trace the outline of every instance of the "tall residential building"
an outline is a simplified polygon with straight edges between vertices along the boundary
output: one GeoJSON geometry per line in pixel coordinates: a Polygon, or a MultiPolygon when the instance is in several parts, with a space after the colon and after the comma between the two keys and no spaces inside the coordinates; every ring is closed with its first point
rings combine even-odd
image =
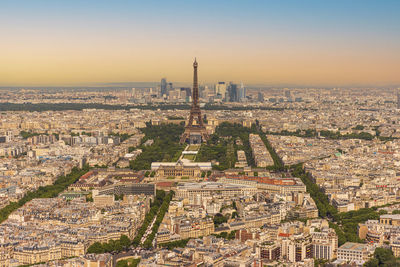
{"type": "Polygon", "coordinates": [[[286,239],[282,240],[281,247],[281,251],[283,258],[293,263],[303,261],[303,260],[313,258],[312,248],[312,244],[310,238],[302,235],[298,235],[300,236],[293,236],[288,239],[286,239]]]}
{"type": "Polygon", "coordinates": [[[324,228],[319,232],[314,232],[312,235],[313,253],[313,257],[317,259],[322,259],[331,260],[336,257],[336,253],[338,248],[338,239],[337,235],[333,229],[331,228],[324,228]]]}
{"type": "Polygon", "coordinates": [[[162,78],[161,81],[160,92],[162,98],[165,95],[167,95],[167,83],[166,78],[162,78]]]}

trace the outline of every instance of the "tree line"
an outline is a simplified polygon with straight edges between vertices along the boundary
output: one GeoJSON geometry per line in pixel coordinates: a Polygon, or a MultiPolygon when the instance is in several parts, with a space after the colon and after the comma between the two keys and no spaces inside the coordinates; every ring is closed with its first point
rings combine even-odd
{"type": "Polygon", "coordinates": [[[138,247],[142,238],[155,216],[157,217],[152,229],[152,233],[147,237],[145,241],[142,245],[147,248],[149,248],[152,246],[152,242],[158,230],[159,225],[160,225],[165,214],[168,210],[169,204],[175,192],[171,191],[167,194],[164,190],[157,190],[156,195],[154,199],[149,206],[151,206],[150,210],[146,215],[144,220],[136,235],[132,241],[125,235],[121,235],[120,239],[116,240],[110,240],[104,243],[96,242],[89,246],[87,253],[95,253],[97,254],[113,252],[120,252],[127,249],[131,246],[138,247]]]}
{"type": "MultiPolygon", "coordinates": [[[[191,106],[188,104],[154,104],[134,105],[130,104],[124,105],[116,105],[100,103],[22,103],[13,103],[7,102],[0,105],[0,111],[28,111],[32,112],[53,111],[79,110],[88,109],[120,110],[138,109],[145,110],[190,110],[191,106]]],[[[248,110],[269,110],[282,111],[286,109],[294,109],[292,108],[274,107],[244,106],[228,106],[224,105],[212,104],[207,103],[202,109],[207,110],[231,110],[235,111],[248,110]]]]}
{"type": "Polygon", "coordinates": [[[160,207],[161,206],[166,195],[166,192],[162,190],[158,190],[157,189],[156,194],[154,201],[151,203],[151,207],[149,211],[146,215],[144,220],[135,237],[132,241],[132,245],[136,247],[140,245],[140,242],[148,227],[153,220],[154,218],[157,214],[160,207]]]}
{"type": "MultiPolygon", "coordinates": [[[[329,139],[337,140],[340,139],[352,139],[373,140],[375,136],[367,132],[352,133],[346,134],[342,134],[338,131],[321,130],[319,133],[320,136],[329,139]]],[[[278,132],[268,132],[266,133],[272,135],[295,136],[305,138],[310,138],[318,136],[318,132],[314,129],[309,129],[302,131],[299,129],[294,132],[285,130],[278,132]]],[[[386,137],[380,136],[379,130],[375,129],[376,135],[377,138],[383,141],[393,140],[398,138],[392,137],[386,137]]],[[[352,129],[359,130],[362,128],[358,125],[352,129]]]]}
{"type": "Polygon", "coordinates": [[[160,225],[165,215],[168,210],[171,199],[172,200],[174,193],[173,191],[170,191],[164,198],[158,213],[155,221],[152,228],[152,231],[148,236],[143,244],[143,247],[147,248],[151,248],[152,247],[152,243],[158,231],[160,225]]]}
{"type": "Polygon", "coordinates": [[[12,202],[0,210],[0,223],[6,220],[11,213],[21,207],[26,203],[33,199],[38,198],[52,198],[57,196],[66,189],[70,185],[76,182],[81,176],[89,171],[90,167],[86,165],[81,169],[74,167],[70,173],[65,176],[59,176],[54,183],[55,184],[45,186],[41,186],[35,191],[29,191],[17,202],[12,202]]]}
{"type": "Polygon", "coordinates": [[[183,248],[187,245],[188,241],[192,238],[186,238],[188,239],[183,239],[169,242],[158,244],[158,247],[165,248],[169,250],[171,250],[175,248],[183,248]]]}
{"type": "Polygon", "coordinates": [[[98,254],[114,252],[120,252],[129,248],[131,241],[128,236],[122,234],[118,240],[108,240],[110,241],[104,243],[98,242],[93,243],[89,248],[88,247],[87,253],[93,253],[98,254]]]}
{"type": "Polygon", "coordinates": [[[338,237],[338,242],[339,246],[347,242],[363,242],[358,235],[358,227],[359,223],[363,223],[368,220],[375,220],[379,219],[380,215],[385,214],[386,210],[377,211],[377,207],[367,208],[362,208],[358,210],[339,213],[335,207],[331,205],[327,196],[321,190],[319,186],[312,181],[311,174],[305,172],[301,163],[291,166],[291,172],[293,176],[300,178],[305,185],[306,185],[307,191],[316,203],[320,217],[330,219],[329,226],[334,229],[338,237]]]}

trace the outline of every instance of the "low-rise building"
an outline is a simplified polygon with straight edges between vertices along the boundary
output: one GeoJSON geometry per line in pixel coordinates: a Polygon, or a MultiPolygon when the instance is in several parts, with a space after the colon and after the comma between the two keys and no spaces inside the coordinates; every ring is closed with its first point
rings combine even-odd
{"type": "Polygon", "coordinates": [[[373,247],[370,246],[366,244],[347,242],[346,243],[339,247],[338,250],[337,255],[337,259],[346,262],[354,262],[358,264],[362,264],[367,261],[370,257],[370,256],[374,251],[373,247]]]}

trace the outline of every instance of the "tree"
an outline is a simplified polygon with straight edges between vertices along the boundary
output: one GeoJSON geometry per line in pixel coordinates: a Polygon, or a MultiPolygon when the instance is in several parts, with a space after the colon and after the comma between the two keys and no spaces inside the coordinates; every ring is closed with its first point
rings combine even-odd
{"type": "Polygon", "coordinates": [[[128,248],[131,242],[131,241],[128,236],[124,235],[121,235],[120,239],[120,243],[122,246],[122,247],[126,249],[127,248],[128,248]]]}
{"type": "Polygon", "coordinates": [[[164,124],[155,126],[150,123],[147,123],[145,128],[140,129],[146,135],[142,140],[142,144],[139,148],[142,149],[142,153],[134,160],[130,162],[130,168],[137,170],[150,170],[151,162],[160,161],[176,161],[179,157],[185,146],[179,143],[179,136],[183,133],[184,127],[180,125],[170,124],[164,124]],[[143,145],[147,140],[154,140],[154,143],[152,145],[148,146],[143,145]]]}
{"type": "Polygon", "coordinates": [[[220,224],[225,223],[226,223],[228,219],[229,218],[224,216],[220,213],[217,213],[214,217],[213,219],[214,223],[214,224],[217,228],[220,224]]]}
{"type": "Polygon", "coordinates": [[[237,206],[235,201],[233,201],[232,204],[232,208],[236,210],[237,210],[237,206]]]}
{"type": "Polygon", "coordinates": [[[123,200],[124,196],[123,194],[117,195],[118,194],[114,194],[114,197],[115,201],[122,200],[123,200]]]}
{"type": "Polygon", "coordinates": [[[212,166],[214,169],[223,170],[234,167],[236,160],[236,154],[237,150],[244,150],[246,156],[247,162],[249,166],[255,166],[251,148],[249,142],[249,133],[256,133],[259,129],[245,127],[241,124],[235,123],[224,122],[216,127],[215,133],[211,135],[207,143],[202,145],[199,150],[196,159],[197,162],[208,161],[214,160],[219,162],[219,165],[212,166]],[[241,140],[244,145],[237,145],[233,140],[241,140]]]}
{"type": "Polygon", "coordinates": [[[105,251],[102,244],[100,242],[96,242],[94,243],[88,248],[87,253],[91,253],[100,254],[105,252],[105,251]]]}
{"type": "Polygon", "coordinates": [[[379,265],[379,261],[377,259],[373,258],[371,259],[364,264],[365,267],[378,267],[379,265]]]}
{"type": "Polygon", "coordinates": [[[117,262],[117,267],[129,267],[128,262],[126,260],[122,260],[122,261],[117,262]]]}
{"type": "Polygon", "coordinates": [[[321,266],[325,266],[326,263],[329,262],[328,260],[324,259],[314,259],[314,266],[317,267],[321,266]]]}
{"type": "Polygon", "coordinates": [[[386,262],[394,259],[393,253],[390,249],[380,248],[376,248],[374,254],[374,258],[378,260],[379,264],[379,265],[383,265],[386,262]]]}

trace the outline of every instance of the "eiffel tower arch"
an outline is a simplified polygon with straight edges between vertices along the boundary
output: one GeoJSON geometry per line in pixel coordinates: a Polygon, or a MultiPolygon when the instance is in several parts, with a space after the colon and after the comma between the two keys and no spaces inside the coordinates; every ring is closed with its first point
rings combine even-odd
{"type": "Polygon", "coordinates": [[[195,58],[193,65],[194,71],[193,82],[192,103],[188,122],[186,126],[185,125],[185,130],[180,139],[180,143],[199,144],[208,140],[209,136],[204,125],[199,104],[199,96],[198,83],[197,70],[198,64],[195,58]]]}

